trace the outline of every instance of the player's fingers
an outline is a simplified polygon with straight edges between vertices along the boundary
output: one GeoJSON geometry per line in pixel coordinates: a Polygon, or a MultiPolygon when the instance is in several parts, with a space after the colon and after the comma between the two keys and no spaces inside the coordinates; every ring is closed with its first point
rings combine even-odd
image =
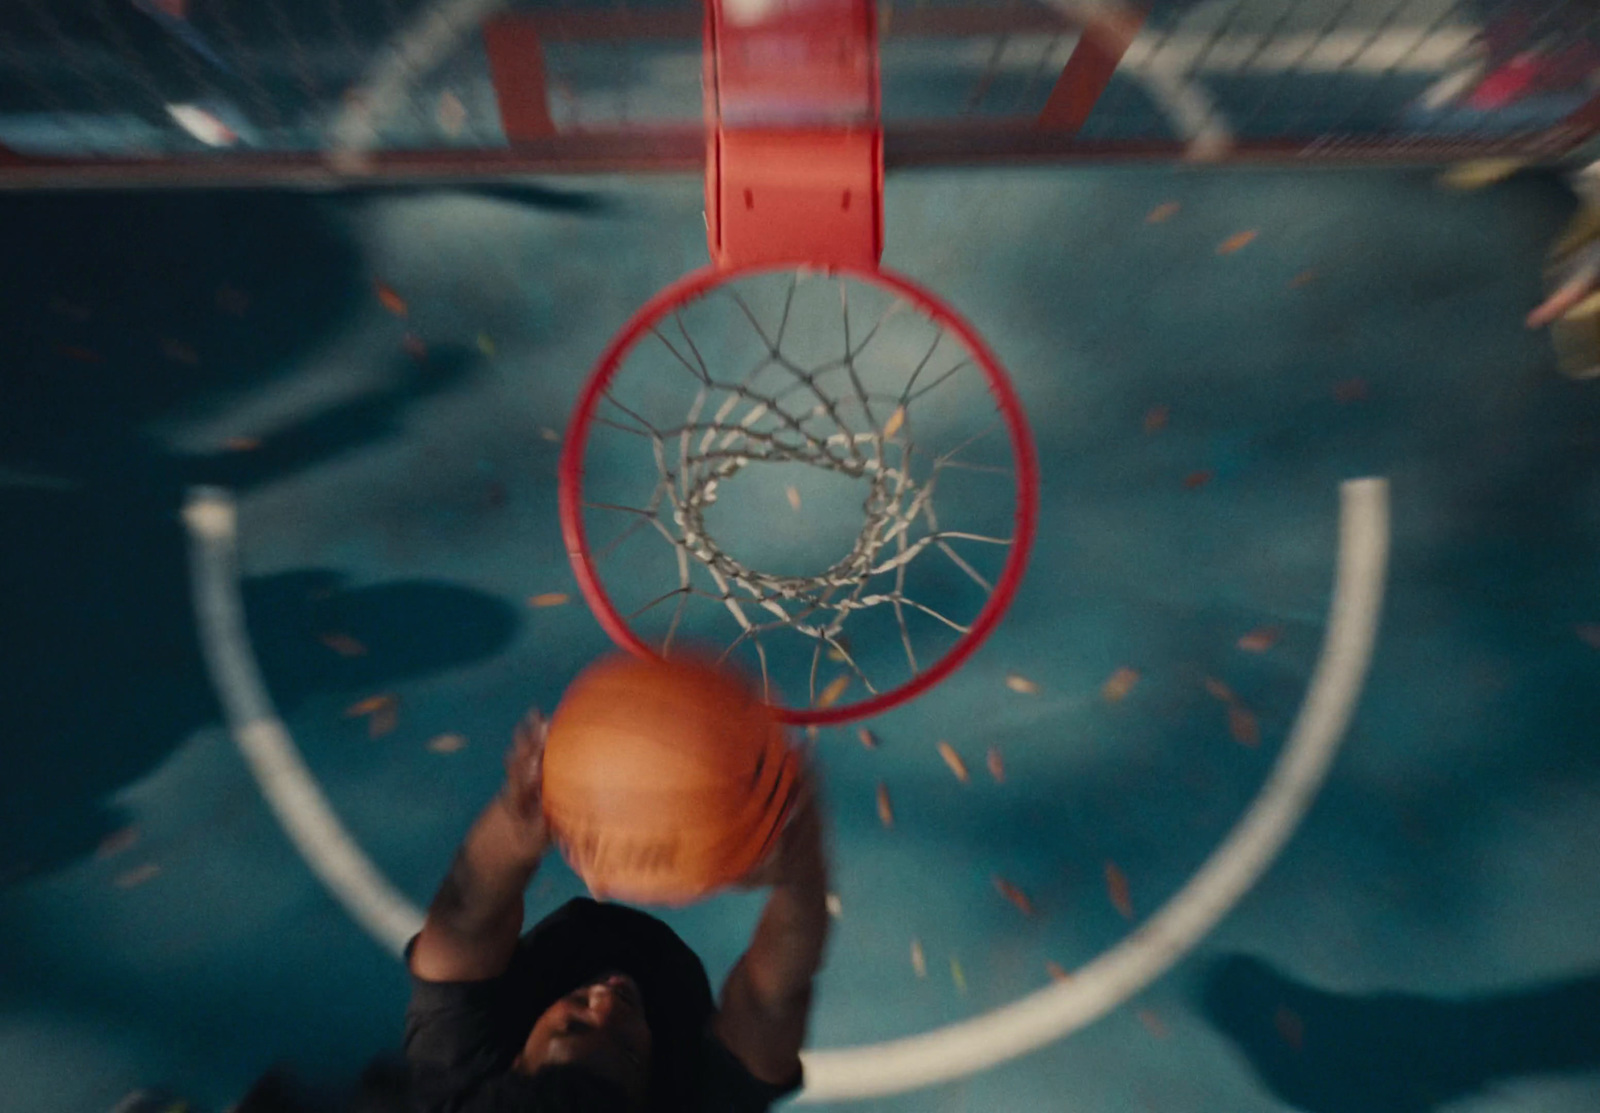
{"type": "Polygon", "coordinates": [[[1542,327],[1559,318],[1585,298],[1594,289],[1594,283],[1589,280],[1575,280],[1562,286],[1529,314],[1526,320],[1527,326],[1531,328],[1542,327]]]}

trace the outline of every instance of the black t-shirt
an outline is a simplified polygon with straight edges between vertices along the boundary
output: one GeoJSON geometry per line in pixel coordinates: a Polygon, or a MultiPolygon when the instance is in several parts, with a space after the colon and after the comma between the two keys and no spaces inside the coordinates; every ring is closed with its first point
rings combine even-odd
{"type": "MultiPolygon", "coordinates": [[[[405,1050],[411,1069],[417,1113],[542,1113],[541,1098],[533,1082],[510,1069],[526,1038],[528,1028],[519,1021],[513,979],[505,975],[481,982],[432,983],[415,977],[406,1023],[405,1050]]],[[[772,1085],[755,1078],[705,1025],[688,1047],[697,1060],[691,1073],[699,1082],[682,1113],[761,1113],[773,1103],[801,1087],[800,1073],[787,1085],[772,1085]]]]}

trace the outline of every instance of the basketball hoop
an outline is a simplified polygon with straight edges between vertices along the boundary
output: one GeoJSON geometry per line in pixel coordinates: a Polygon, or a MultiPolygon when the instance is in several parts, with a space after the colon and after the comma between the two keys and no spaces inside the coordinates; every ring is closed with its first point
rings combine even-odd
{"type": "Polygon", "coordinates": [[[603,354],[581,395],[567,434],[560,467],[560,510],[565,542],[582,592],[612,640],[636,654],[669,654],[676,643],[713,646],[760,678],[765,698],[792,724],[834,724],[882,712],[923,692],[958,668],[994,629],[1018,588],[1029,555],[1037,512],[1037,468],[1031,434],[1005,370],[972,328],[934,296],[903,278],[875,269],[838,266],[822,271],[751,266],[697,271],[663,290],[636,313],[603,354]],[[798,671],[807,677],[803,704],[778,682],[798,671]],[[816,498],[820,517],[802,514],[803,501],[816,498]]]}

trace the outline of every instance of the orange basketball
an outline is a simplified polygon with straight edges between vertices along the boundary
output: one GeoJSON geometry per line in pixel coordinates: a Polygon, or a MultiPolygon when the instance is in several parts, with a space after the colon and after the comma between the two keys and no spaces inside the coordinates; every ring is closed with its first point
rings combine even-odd
{"type": "Polygon", "coordinates": [[[697,656],[646,659],[618,653],[587,667],[567,689],[550,722],[543,764],[543,805],[546,819],[566,859],[596,896],[652,904],[685,905],[739,879],[766,856],[781,829],[793,799],[798,765],[778,719],[739,674],[697,656]]]}

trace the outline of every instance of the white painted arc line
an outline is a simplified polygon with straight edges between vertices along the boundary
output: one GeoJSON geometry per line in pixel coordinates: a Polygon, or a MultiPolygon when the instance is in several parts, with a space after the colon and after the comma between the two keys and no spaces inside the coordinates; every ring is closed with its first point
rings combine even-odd
{"type": "Polygon", "coordinates": [[[1360,479],[1342,484],[1338,569],[1322,651],[1306,696],[1279,760],[1250,808],[1187,884],[1134,933],[1062,982],[975,1018],[907,1038],[844,1049],[812,1050],[803,1056],[807,1086],[798,1100],[807,1102],[855,1099],[886,1095],[962,1077],[1027,1053],[1087,1025],[1151,983],[1193,948],[1257,881],[1296,829],[1326,777],[1364,683],[1375,640],[1384,589],[1389,539],[1387,484],[1383,479],[1360,479]]]}
{"type": "Polygon", "coordinates": [[[183,515],[191,537],[190,556],[193,599],[205,661],[224,710],[228,728],[279,823],[315,875],[359,925],[397,956],[423,923],[423,914],[388,882],[344,828],[305,763],[276,712],[261,677],[248,638],[236,570],[236,517],[230,495],[218,489],[202,488],[190,492],[183,515]]]}
{"type": "MultiPolygon", "coordinates": [[[[888,1043],[802,1053],[808,1083],[799,1101],[846,1100],[902,1092],[986,1069],[1080,1029],[1143,988],[1193,948],[1264,872],[1305,814],[1335,754],[1368,670],[1381,606],[1388,549],[1387,483],[1379,478],[1342,484],[1339,562],[1327,633],[1310,689],[1278,762],[1249,811],[1186,886],[1138,930],[1063,983],[962,1023],[888,1043]]],[[[370,935],[396,955],[420,925],[423,916],[390,886],[339,823],[273,711],[246,638],[236,579],[234,509],[225,491],[192,491],[184,516],[191,533],[195,604],[207,661],[236,738],[276,816],[319,879],[370,935]]]]}

